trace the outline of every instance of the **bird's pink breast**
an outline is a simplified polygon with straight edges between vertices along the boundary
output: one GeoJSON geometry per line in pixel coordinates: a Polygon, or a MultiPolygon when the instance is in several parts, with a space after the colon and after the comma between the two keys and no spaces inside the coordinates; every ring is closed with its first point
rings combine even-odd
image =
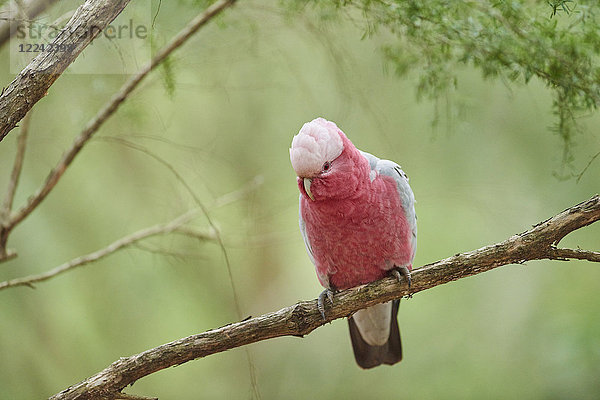
{"type": "Polygon", "coordinates": [[[302,196],[302,217],[305,223],[306,231],[315,261],[317,271],[321,285],[334,289],[343,289],[371,282],[383,278],[388,270],[396,266],[407,266],[410,270],[412,260],[411,231],[398,195],[395,181],[389,177],[380,175],[374,181],[360,187],[359,191],[352,199],[336,200],[312,201],[302,196]]]}

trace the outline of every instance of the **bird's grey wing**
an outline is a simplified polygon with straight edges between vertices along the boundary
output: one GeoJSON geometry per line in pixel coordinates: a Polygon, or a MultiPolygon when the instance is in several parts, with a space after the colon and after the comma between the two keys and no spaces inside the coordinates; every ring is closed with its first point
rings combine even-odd
{"type": "Polygon", "coordinates": [[[376,170],[377,163],[381,160],[379,158],[369,153],[359,150],[359,151],[369,162],[371,170],[376,170]]]}
{"type": "Polygon", "coordinates": [[[395,180],[397,186],[397,190],[407,220],[411,228],[412,238],[411,237],[413,251],[412,258],[414,258],[417,244],[417,219],[414,206],[415,202],[414,194],[410,186],[408,177],[397,163],[389,160],[379,160],[376,165],[376,172],[381,175],[389,176],[395,180]]]}

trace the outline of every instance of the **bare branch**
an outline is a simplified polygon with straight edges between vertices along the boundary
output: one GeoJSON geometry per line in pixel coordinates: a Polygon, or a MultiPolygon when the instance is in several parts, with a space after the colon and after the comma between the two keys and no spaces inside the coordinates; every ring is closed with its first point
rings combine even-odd
{"type": "MultiPolygon", "coordinates": [[[[104,137],[104,139],[110,139],[136,150],[140,151],[154,159],[170,170],[177,180],[186,190],[193,199],[196,204],[202,211],[214,233],[224,258],[232,289],[235,307],[239,318],[242,316],[240,304],[234,282],[229,259],[228,253],[222,240],[219,230],[214,223],[206,207],[192,188],[178,171],[169,163],[150,150],[141,145],[134,143],[122,138],[112,137],[104,137]]],[[[250,370],[252,375],[253,368],[251,368],[250,370]]],[[[252,388],[255,388],[254,383],[252,388]]]]}
{"type": "MultiPolygon", "coordinates": [[[[78,257],[72,260],[46,272],[21,278],[17,278],[0,283],[0,290],[12,287],[21,286],[28,286],[33,288],[33,284],[50,279],[58,275],[78,267],[91,263],[107,256],[121,249],[132,245],[144,239],[154,236],[168,234],[175,231],[179,231],[185,223],[189,222],[194,217],[198,214],[198,210],[191,210],[184,214],[165,224],[161,224],[140,230],[122,238],[112,243],[104,248],[89,254],[78,257]]],[[[211,239],[210,235],[201,236],[206,240],[211,239]]],[[[190,236],[199,237],[199,236],[190,232],[190,236]]]]}
{"type": "MultiPolygon", "coordinates": [[[[63,156],[57,165],[52,169],[45,182],[34,195],[30,197],[26,205],[11,216],[10,224],[14,226],[18,224],[32,212],[45,198],[56,185],[66,170],[83,147],[102,125],[118,108],[151,70],[163,61],[172,52],[179,47],[204,25],[223,10],[233,4],[236,0],[220,0],[212,5],[194,19],[172,39],[170,43],[161,49],[150,62],[124,84],[121,88],[87,125],[74,141],[71,147],[63,156]]],[[[0,115],[2,110],[0,106],[0,115]]]]}
{"type": "Polygon", "coordinates": [[[172,231],[175,233],[179,233],[189,237],[192,237],[203,241],[208,240],[216,240],[216,235],[214,229],[206,230],[199,230],[199,229],[187,226],[181,226],[172,231]]]}
{"type": "Polygon", "coordinates": [[[45,96],[49,88],[92,40],[111,22],[115,19],[129,2],[129,0],[88,0],[78,8],[73,16],[52,42],[52,48],[64,48],[70,51],[50,52],[40,52],[2,92],[0,99],[0,141],[8,134],[25,115],[41,98],[45,96]]]}
{"type": "Polygon", "coordinates": [[[159,400],[158,398],[152,397],[140,396],[122,393],[115,398],[118,400],[159,400]]]}
{"type": "Polygon", "coordinates": [[[550,249],[548,258],[558,260],[563,260],[568,261],[569,259],[573,259],[586,260],[594,262],[600,262],[600,252],[589,251],[585,250],[577,249],[562,249],[554,248],[550,249]]]}
{"type": "Polygon", "coordinates": [[[9,215],[12,209],[14,198],[22,169],[27,140],[28,133],[30,122],[31,112],[24,117],[20,130],[17,143],[17,149],[12,171],[4,201],[2,212],[0,212],[0,219],[5,220],[9,215]]]}
{"type": "Polygon", "coordinates": [[[8,237],[12,228],[8,220],[10,215],[23,164],[31,115],[30,111],[23,120],[20,130],[17,142],[17,148],[12,171],[9,180],[7,191],[2,205],[0,209],[0,262],[6,261],[16,256],[16,252],[6,249],[8,237]]]}
{"type": "Polygon", "coordinates": [[[596,158],[600,156],[600,152],[598,152],[592,157],[584,168],[577,176],[576,183],[580,183],[579,182],[587,170],[589,168],[596,158]]]}
{"type": "Polygon", "coordinates": [[[132,246],[138,249],[146,252],[167,257],[171,257],[178,260],[182,260],[186,258],[198,260],[201,256],[201,254],[192,252],[188,252],[175,250],[160,248],[158,246],[154,246],[138,242],[132,246]]]}
{"type": "Polygon", "coordinates": [[[561,254],[561,259],[573,256],[579,259],[580,251],[571,250],[565,251],[553,248],[566,234],[600,220],[600,196],[596,195],[590,199],[566,210],[552,218],[534,226],[531,230],[513,236],[502,242],[469,252],[456,255],[422,267],[413,271],[411,290],[393,278],[388,278],[369,284],[336,293],[333,304],[326,309],[327,321],[323,320],[318,309],[316,300],[304,301],[277,311],[177,340],[129,357],[121,358],[97,374],[53,396],[50,400],[89,399],[114,399],[122,395],[121,390],[143,377],[163,369],[233,348],[280,336],[303,336],[330,321],[348,316],[360,309],[406,296],[452,281],[481,273],[500,266],[534,260],[552,258],[556,254],[561,254]]]}
{"type": "Polygon", "coordinates": [[[58,0],[31,0],[23,2],[24,1],[19,0],[17,4],[19,7],[16,11],[9,0],[0,11],[0,15],[4,16],[0,23],[0,47],[2,47],[15,33],[24,16],[27,20],[32,20],[45,11],[49,7],[58,0]]]}
{"type": "MultiPolygon", "coordinates": [[[[6,281],[0,283],[0,290],[11,287],[22,286],[26,286],[34,288],[34,283],[50,279],[58,275],[83,265],[96,261],[113,253],[125,247],[131,246],[135,246],[147,251],[153,251],[148,248],[141,245],[139,242],[152,236],[162,235],[171,233],[180,234],[185,236],[203,241],[219,241],[217,230],[213,227],[204,230],[184,225],[194,217],[199,214],[200,210],[196,209],[188,212],[165,224],[161,224],[138,231],[116,241],[104,248],[95,252],[74,259],[42,274],[38,274],[6,281]]],[[[214,207],[220,207],[240,199],[246,194],[262,184],[263,180],[262,176],[258,176],[239,189],[223,195],[216,199],[214,207]]],[[[181,256],[178,252],[170,255],[181,256]]],[[[162,254],[168,254],[164,251],[158,251],[162,254]]],[[[8,253],[9,256],[14,257],[13,253],[8,253]]]]}
{"type": "Polygon", "coordinates": [[[253,191],[264,183],[264,177],[261,175],[257,175],[249,182],[239,189],[221,196],[215,200],[214,207],[221,207],[237,201],[241,198],[245,196],[249,193],[253,191]]]}

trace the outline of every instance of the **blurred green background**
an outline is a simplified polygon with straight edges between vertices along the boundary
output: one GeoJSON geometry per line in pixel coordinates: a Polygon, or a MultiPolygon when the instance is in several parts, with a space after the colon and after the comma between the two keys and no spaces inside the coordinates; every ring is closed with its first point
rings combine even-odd
{"type": "MultiPolygon", "coordinates": [[[[363,29],[345,19],[322,22],[310,10],[291,16],[268,1],[243,1],[204,28],[170,59],[170,71],[154,71],[91,140],[44,203],[12,233],[9,244],[20,256],[0,265],[0,281],[41,272],[95,250],[139,229],[167,221],[197,205],[171,171],[155,159],[112,138],[126,139],[168,162],[203,201],[224,239],[243,315],[260,315],[318,295],[321,290],[297,228],[297,188],[287,153],[292,137],[304,123],[320,115],[337,122],[358,148],[398,162],[408,174],[417,200],[419,243],[415,266],[500,241],[598,193],[600,186],[600,158],[593,162],[579,181],[556,179],[556,173],[580,172],[600,149],[597,114],[580,120],[585,130],[575,138],[574,163],[563,166],[561,140],[552,132],[551,93],[535,79],[526,86],[507,86],[500,81],[483,81],[476,69],[463,68],[457,89],[435,101],[415,101],[415,76],[397,79],[383,59],[380,47],[391,39],[383,34],[362,41],[363,29]],[[256,180],[263,182],[232,203],[219,207],[216,200],[256,180]]],[[[402,302],[400,318],[405,357],[401,364],[364,371],[355,365],[345,321],[339,319],[302,339],[286,337],[249,345],[261,398],[521,398],[534,399],[597,398],[600,391],[600,267],[588,262],[538,262],[506,267],[428,290],[402,302]]],[[[237,321],[231,283],[218,245],[169,234],[143,242],[143,248],[131,248],[37,286],[35,290],[21,287],[0,291],[0,399],[45,398],[97,372],[118,359],[176,339],[237,321]]],[[[64,74],[34,108],[24,170],[15,204],[19,207],[40,184],[85,124],[128,78],[127,74],[64,74]]],[[[252,398],[250,375],[245,349],[235,349],[156,373],[137,382],[126,392],[168,399],[252,398]]],[[[185,2],[162,2],[154,27],[154,48],[159,48],[201,9],[185,2]]],[[[565,237],[561,245],[600,250],[600,223],[565,237]]],[[[88,47],[81,59],[108,68],[120,62],[118,46],[88,47]]],[[[14,156],[16,129],[0,145],[0,190],[3,195],[14,156]]],[[[66,1],[43,17],[53,20],[78,4],[66,1]]],[[[15,77],[3,61],[0,71],[4,87],[15,77]]],[[[149,5],[132,3],[129,12],[147,12],[149,5]]],[[[206,218],[199,217],[190,225],[206,229],[206,218]]],[[[0,58],[7,59],[10,43],[0,50],[0,58]]]]}

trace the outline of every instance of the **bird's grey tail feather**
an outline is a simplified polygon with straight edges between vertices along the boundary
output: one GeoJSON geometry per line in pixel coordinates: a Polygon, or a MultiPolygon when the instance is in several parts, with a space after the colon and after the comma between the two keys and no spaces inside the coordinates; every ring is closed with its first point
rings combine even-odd
{"type": "Polygon", "coordinates": [[[394,300],[391,311],[392,311],[390,333],[388,340],[384,345],[378,346],[372,346],[365,342],[361,335],[357,326],[352,317],[348,318],[350,335],[356,361],[360,367],[366,369],[375,367],[382,364],[392,365],[402,360],[402,349],[397,317],[399,305],[399,300],[394,300]]]}

